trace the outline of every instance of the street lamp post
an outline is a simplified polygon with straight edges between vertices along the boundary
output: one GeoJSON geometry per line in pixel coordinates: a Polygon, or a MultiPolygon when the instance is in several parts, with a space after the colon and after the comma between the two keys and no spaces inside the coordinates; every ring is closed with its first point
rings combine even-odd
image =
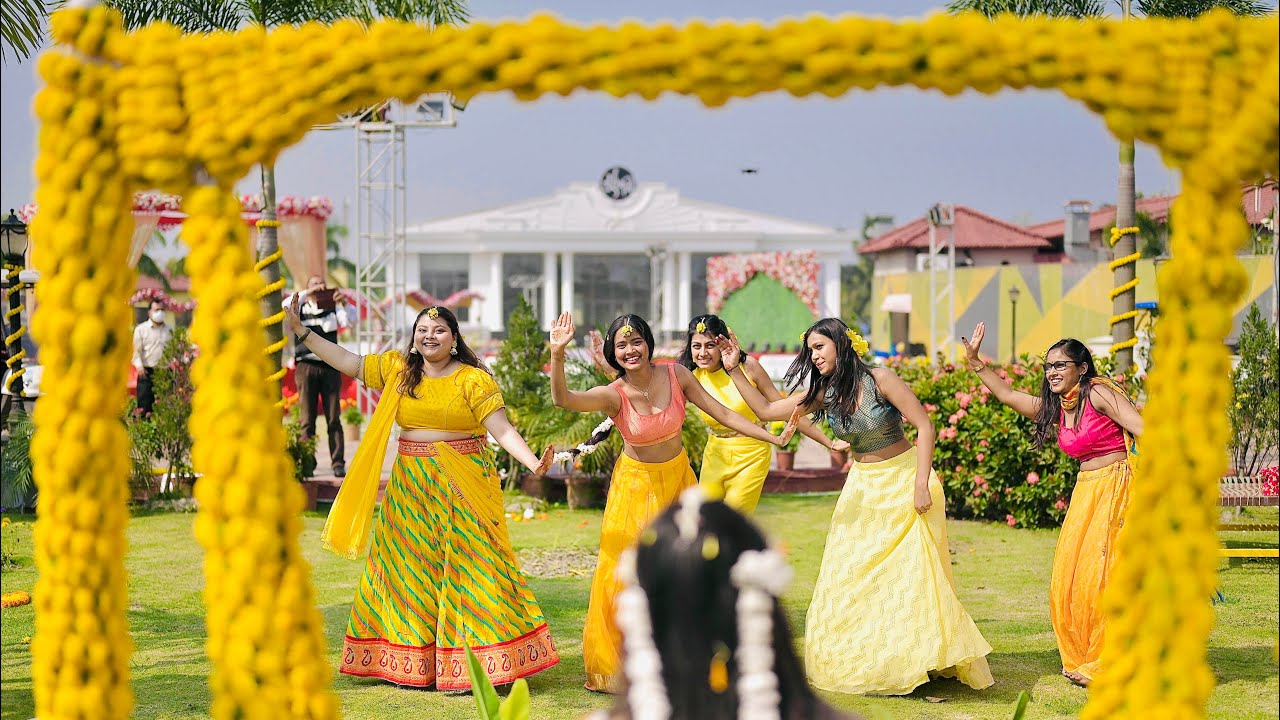
{"type": "Polygon", "coordinates": [[[1020,295],[1020,290],[1016,285],[1009,288],[1008,294],[1011,305],[1011,346],[1010,348],[1011,364],[1016,364],[1017,360],[1017,352],[1016,348],[1017,340],[1017,315],[1016,311],[1017,305],[1017,301],[1020,295]]]}
{"type": "Polygon", "coordinates": [[[3,257],[3,264],[5,272],[4,296],[8,299],[4,325],[7,375],[5,379],[6,406],[10,398],[14,398],[19,412],[23,412],[24,385],[21,379],[23,372],[22,360],[26,356],[20,340],[25,333],[21,317],[23,301],[22,294],[25,286],[20,276],[24,270],[27,245],[27,226],[11,209],[8,216],[0,222],[0,253],[3,257]]]}

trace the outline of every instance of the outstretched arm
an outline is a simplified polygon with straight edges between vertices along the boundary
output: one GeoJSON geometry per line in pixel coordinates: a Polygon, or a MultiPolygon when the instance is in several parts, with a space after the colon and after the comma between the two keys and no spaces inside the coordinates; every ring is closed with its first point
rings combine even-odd
{"type": "Polygon", "coordinates": [[[743,435],[779,446],[785,445],[794,433],[799,414],[798,409],[789,417],[786,427],[781,435],[776,436],[723,405],[707,392],[687,368],[677,364],[675,371],[688,402],[692,403],[719,423],[743,435]]]}
{"type": "MultiPolygon", "coordinates": [[[[744,370],[740,361],[743,355],[735,337],[731,333],[730,337],[720,336],[717,340],[717,346],[721,351],[722,364],[726,372],[731,378],[744,400],[756,416],[764,420],[781,420],[789,418],[800,406],[804,396],[799,394],[783,398],[779,392],[777,400],[768,400],[756,386],[752,385],[744,370]]],[[[801,414],[812,412],[811,408],[802,408],[801,414]]]]}
{"type": "Polygon", "coordinates": [[[550,369],[551,396],[554,404],[559,407],[579,412],[604,412],[610,417],[616,416],[620,408],[617,393],[606,386],[598,386],[584,392],[573,391],[568,388],[564,369],[566,349],[574,334],[574,327],[571,313],[563,312],[553,325],[550,335],[551,354],[550,369]]]}
{"type": "Polygon", "coordinates": [[[296,293],[289,304],[284,309],[289,321],[289,329],[296,334],[303,333],[302,343],[313,353],[329,366],[350,377],[358,378],[361,368],[361,357],[328,340],[304,327],[299,314],[300,299],[301,293],[296,293]]]}
{"type": "Polygon", "coordinates": [[[504,408],[500,408],[487,416],[482,423],[490,435],[513,457],[531,471],[534,475],[541,476],[549,469],[554,453],[552,445],[546,448],[541,458],[534,454],[520,434],[509,421],[504,408]]]}
{"type": "Polygon", "coordinates": [[[1016,390],[993,370],[979,356],[980,345],[985,334],[985,323],[979,322],[976,326],[971,339],[961,337],[966,350],[969,367],[976,373],[980,381],[989,389],[997,400],[1013,409],[1020,414],[1030,419],[1035,419],[1040,407],[1040,399],[1029,394],[1016,390]]]}
{"type": "Polygon", "coordinates": [[[917,430],[916,448],[917,452],[917,470],[915,482],[915,509],[920,513],[927,512],[933,504],[928,485],[932,467],[936,433],[927,412],[909,387],[892,370],[885,368],[875,368],[871,372],[881,395],[898,409],[906,420],[917,430]]]}
{"type": "MultiPolygon", "coordinates": [[[[784,398],[771,379],[757,360],[748,356],[743,359],[741,364],[747,376],[768,402],[778,401],[784,398]]],[[[849,444],[842,440],[829,438],[821,429],[806,417],[801,417],[798,422],[798,431],[829,449],[838,451],[848,449],[849,444]]]]}

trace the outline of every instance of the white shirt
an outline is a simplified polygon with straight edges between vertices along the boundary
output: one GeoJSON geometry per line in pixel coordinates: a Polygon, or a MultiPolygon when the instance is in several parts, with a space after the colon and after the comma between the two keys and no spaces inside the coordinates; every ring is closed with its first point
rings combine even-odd
{"type": "Polygon", "coordinates": [[[140,370],[157,366],[161,360],[165,348],[172,334],[172,328],[166,324],[156,325],[149,319],[135,327],[133,338],[133,365],[140,370]]]}

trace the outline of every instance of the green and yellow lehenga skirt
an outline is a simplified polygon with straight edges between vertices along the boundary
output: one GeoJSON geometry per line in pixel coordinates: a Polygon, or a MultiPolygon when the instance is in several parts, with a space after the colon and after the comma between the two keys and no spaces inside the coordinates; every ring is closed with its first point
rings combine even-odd
{"type": "Polygon", "coordinates": [[[507,532],[500,483],[482,437],[456,441],[427,443],[401,441],[362,579],[357,589],[344,642],[340,673],[377,678],[403,685],[451,690],[470,689],[465,648],[472,648],[493,685],[508,683],[556,665],[560,661],[544,616],[520,569],[507,532]]]}

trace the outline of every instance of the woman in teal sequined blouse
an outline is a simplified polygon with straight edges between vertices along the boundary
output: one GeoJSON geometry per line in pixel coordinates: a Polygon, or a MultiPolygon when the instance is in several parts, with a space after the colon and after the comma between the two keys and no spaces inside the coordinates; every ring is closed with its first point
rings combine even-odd
{"type": "Polygon", "coordinates": [[[819,575],[806,617],[806,666],[811,684],[827,691],[860,694],[906,695],[934,675],[951,676],[978,690],[994,683],[985,657],[991,650],[957,597],[951,572],[942,487],[931,467],[935,435],[929,416],[912,391],[891,369],[867,366],[859,356],[866,342],[836,317],[816,321],[803,335],[804,345],[784,377],[791,396],[770,402],[749,383],[739,366],[740,353],[732,337],[723,342],[722,363],[750,408],[761,419],[787,418],[793,410],[824,415],[837,436],[850,443],[855,459],[833,514],[819,575]],[[918,430],[915,446],[903,436],[903,419],[918,430]]]}

